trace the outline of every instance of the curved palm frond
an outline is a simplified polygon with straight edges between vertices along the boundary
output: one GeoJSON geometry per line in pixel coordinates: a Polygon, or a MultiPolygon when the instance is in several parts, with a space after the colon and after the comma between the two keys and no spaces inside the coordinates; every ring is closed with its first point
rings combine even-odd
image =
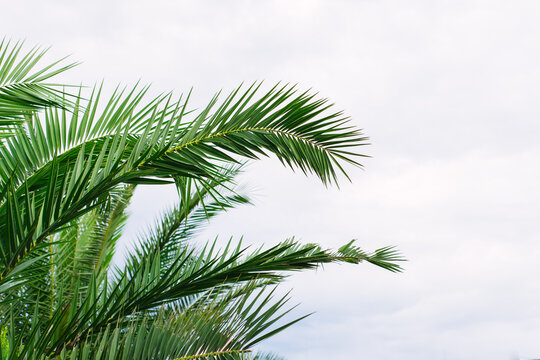
{"type": "MultiPolygon", "coordinates": [[[[315,172],[325,183],[336,180],[336,169],[342,170],[339,160],[357,164],[353,157],[358,154],[349,152],[349,147],[363,145],[365,140],[356,129],[350,129],[339,113],[318,117],[327,107],[322,100],[313,100],[313,96],[302,94],[291,99],[294,93],[289,87],[273,88],[251,105],[245,105],[255,94],[256,88],[249,88],[236,102],[232,102],[236,93],[231,94],[213,115],[208,115],[216,99],[191,122],[185,123],[184,115],[185,103],[169,106],[170,96],[164,104],[159,99],[152,101],[152,106],[144,107],[134,127],[127,116],[122,128],[117,127],[118,116],[96,116],[92,106],[87,107],[81,122],[93,125],[90,132],[100,136],[82,143],[56,157],[49,151],[52,160],[41,166],[24,180],[15,174],[5,179],[6,195],[0,201],[0,214],[12,216],[17,229],[11,232],[0,224],[0,232],[11,234],[7,242],[10,246],[0,252],[0,282],[19,264],[26,253],[41,245],[47,236],[97,205],[100,196],[121,184],[161,183],[184,177],[197,178],[201,183],[218,181],[226,162],[237,162],[233,155],[257,158],[266,152],[274,153],[284,162],[308,172],[315,172]],[[145,116],[150,116],[146,121],[146,126],[141,133],[133,132],[145,116]],[[116,131],[115,135],[101,136],[104,128],[111,132],[116,131]],[[20,212],[8,215],[9,204],[20,212]],[[22,223],[21,216],[28,218],[22,223]]],[[[15,141],[8,141],[5,153],[21,160],[26,148],[39,149],[39,140],[33,145],[31,136],[26,139],[34,146],[17,146],[15,141]]],[[[65,128],[66,139],[61,136],[54,149],[75,140],[65,128]]],[[[62,134],[60,121],[53,116],[54,121],[47,127],[62,134]]],[[[13,174],[17,169],[6,167],[3,174],[13,174]]],[[[42,135],[33,137],[45,139],[49,133],[37,131],[42,135]]],[[[4,156],[4,163],[8,163],[10,156],[4,156]]],[[[72,124],[77,123],[77,119],[72,119],[72,124]]]]}
{"type": "Polygon", "coordinates": [[[372,256],[352,250],[333,252],[322,250],[314,245],[302,245],[290,240],[265,250],[259,250],[245,256],[246,249],[239,246],[233,249],[216,252],[211,248],[195,256],[194,251],[188,249],[176,259],[165,274],[161,274],[159,253],[147,254],[136,264],[132,261],[126,265],[126,269],[119,274],[106,289],[99,290],[97,283],[92,294],[88,294],[86,300],[93,298],[90,302],[84,302],[76,310],[71,312],[53,348],[67,344],[82,336],[87,336],[89,332],[97,333],[103,331],[109,326],[124,326],[125,319],[136,314],[142,314],[186,297],[213,291],[219,291],[233,289],[240,284],[264,279],[271,283],[276,283],[285,278],[283,272],[313,269],[321,264],[335,262],[349,262],[372,261],[372,256]]]}

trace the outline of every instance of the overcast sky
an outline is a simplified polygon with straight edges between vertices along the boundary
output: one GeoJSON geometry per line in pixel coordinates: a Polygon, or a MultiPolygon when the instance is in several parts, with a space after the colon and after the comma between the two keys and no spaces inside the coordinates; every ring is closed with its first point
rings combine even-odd
{"type": "MultiPolygon", "coordinates": [[[[461,359],[529,359],[540,356],[540,188],[539,97],[540,83],[540,1],[292,1],[33,1],[1,2],[0,36],[50,46],[53,57],[69,54],[85,63],[66,76],[67,80],[91,84],[104,78],[110,84],[152,81],[154,90],[184,92],[195,87],[195,104],[203,104],[219,89],[229,90],[243,81],[265,80],[269,85],[280,80],[311,88],[328,98],[371,138],[372,145],[363,150],[373,157],[365,161],[365,170],[351,169],[352,184],[342,180],[341,187],[327,189],[316,180],[283,168],[274,159],[253,163],[241,181],[254,191],[255,207],[240,208],[220,217],[209,226],[202,237],[244,235],[247,242],[273,244],[293,235],[307,242],[317,242],[335,248],[355,237],[366,250],[396,244],[408,259],[405,273],[393,274],[367,264],[327,266],[324,271],[294,275],[284,286],[293,289],[293,302],[301,303],[299,314],[316,311],[313,316],[262,345],[292,360],[355,359],[402,359],[406,360],[461,359]]],[[[170,188],[147,188],[137,193],[128,232],[134,232],[174,199],[170,188]]]]}

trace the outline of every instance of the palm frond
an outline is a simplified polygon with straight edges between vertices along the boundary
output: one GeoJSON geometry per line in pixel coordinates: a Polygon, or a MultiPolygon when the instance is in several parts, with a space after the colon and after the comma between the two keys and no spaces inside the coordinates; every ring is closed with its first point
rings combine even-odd
{"type": "Polygon", "coordinates": [[[23,42],[12,44],[4,39],[0,43],[0,138],[13,135],[19,125],[31,117],[34,112],[49,107],[57,107],[64,108],[71,103],[60,85],[45,82],[51,78],[77,65],[75,62],[65,65],[60,65],[65,59],[60,60],[41,68],[36,68],[39,62],[47,51],[36,47],[24,53],[22,52],[23,42]]]}
{"type": "MultiPolygon", "coordinates": [[[[357,263],[366,261],[378,264],[384,261],[384,267],[388,269],[390,261],[379,252],[368,254],[351,245],[336,252],[321,249],[317,246],[311,244],[305,245],[289,240],[265,250],[259,249],[246,256],[248,249],[243,247],[239,241],[235,246],[231,240],[222,252],[215,250],[215,244],[211,244],[198,254],[187,245],[163,275],[160,267],[161,263],[159,250],[152,253],[136,253],[127,263],[124,270],[118,273],[108,296],[116,306],[109,309],[104,319],[119,318],[135,311],[149,310],[191,295],[204,293],[217,288],[228,288],[233,285],[251,281],[265,279],[271,282],[278,282],[284,278],[283,272],[313,269],[325,263],[338,262],[350,262],[357,263]]],[[[392,271],[400,271],[401,267],[396,263],[392,263],[392,271]]],[[[392,261],[402,261],[400,257],[394,256],[392,261]]]]}
{"type": "MultiPolygon", "coordinates": [[[[236,103],[232,103],[234,93],[224,102],[212,116],[208,115],[215,100],[190,123],[186,126],[182,126],[184,105],[178,103],[171,108],[168,98],[162,108],[159,100],[153,101],[151,117],[146,120],[146,127],[142,133],[131,133],[133,127],[129,122],[114,134],[87,141],[67,151],[43,165],[22,183],[20,176],[15,175],[5,180],[21,184],[13,193],[13,201],[26,197],[26,188],[33,201],[33,208],[48,210],[27,224],[41,224],[41,229],[32,228],[31,234],[23,229],[13,235],[13,251],[2,254],[9,261],[0,264],[1,276],[5,277],[18,261],[13,255],[28,252],[41,243],[46,236],[96,206],[101,194],[108,192],[121,183],[156,183],[184,177],[197,178],[202,184],[222,180],[224,164],[237,161],[230,156],[237,155],[257,158],[256,153],[273,152],[281,159],[306,171],[314,171],[325,183],[336,178],[335,165],[341,170],[338,160],[356,163],[344,148],[363,144],[364,138],[355,130],[349,130],[344,119],[339,118],[340,114],[332,114],[318,119],[317,115],[327,108],[322,101],[312,101],[313,97],[305,94],[289,99],[295,93],[291,88],[283,87],[270,90],[251,106],[246,107],[244,98],[253,98],[256,89],[248,89],[236,103]]],[[[101,134],[102,124],[106,116],[101,116],[94,124],[95,133],[101,134]]],[[[24,147],[6,147],[6,152],[22,154],[24,147]]],[[[8,202],[0,203],[0,216],[7,211],[8,202]]],[[[87,109],[87,119],[95,117],[95,113],[87,109]]],[[[5,168],[4,173],[16,173],[14,168],[5,168]]],[[[116,125],[117,117],[110,117],[110,122],[116,125]]],[[[107,125],[107,132],[115,128],[107,125]]],[[[143,114],[150,112],[144,107],[143,114]]]]}

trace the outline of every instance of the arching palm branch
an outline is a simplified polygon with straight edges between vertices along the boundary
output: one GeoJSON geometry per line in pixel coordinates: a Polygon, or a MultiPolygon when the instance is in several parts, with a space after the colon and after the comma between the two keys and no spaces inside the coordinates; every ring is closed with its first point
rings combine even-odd
{"type": "Polygon", "coordinates": [[[287,86],[277,86],[259,95],[260,85],[237,89],[220,102],[216,95],[201,112],[188,111],[188,97],[176,100],[169,94],[146,100],[147,88],[118,89],[106,100],[97,86],[88,94],[63,92],[60,87],[43,82],[72,65],[32,72],[42,53],[34,50],[21,58],[19,45],[11,47],[5,42],[0,45],[0,133],[5,134],[0,143],[0,328],[9,344],[0,345],[8,358],[45,359],[232,359],[248,357],[254,345],[298,321],[279,322],[288,311],[288,297],[275,297],[271,288],[283,279],[285,272],[316,268],[323,263],[367,261],[391,271],[400,271],[400,257],[393,248],[383,248],[369,254],[350,243],[333,252],[311,244],[303,245],[291,239],[268,248],[252,250],[233,239],[220,251],[214,242],[198,247],[191,240],[198,227],[218,212],[248,201],[246,196],[236,193],[234,180],[245,158],[256,159],[273,153],[284,165],[317,175],[325,184],[335,183],[340,173],[346,175],[341,164],[348,163],[359,166],[357,148],[367,143],[365,137],[325,101],[287,86]],[[155,228],[141,236],[137,246],[118,267],[110,262],[127,217],[126,208],[137,185],[175,183],[179,193],[179,204],[157,221],[155,228]]]}

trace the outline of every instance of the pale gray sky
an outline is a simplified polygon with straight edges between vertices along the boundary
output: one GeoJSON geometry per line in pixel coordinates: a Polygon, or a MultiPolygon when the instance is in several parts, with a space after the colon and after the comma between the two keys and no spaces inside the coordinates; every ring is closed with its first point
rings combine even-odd
{"type": "MultiPolygon", "coordinates": [[[[293,360],[354,359],[399,359],[412,360],[455,359],[528,359],[540,356],[540,221],[539,109],[540,67],[540,2],[534,1],[286,1],[22,1],[2,2],[0,34],[13,39],[25,38],[29,44],[53,45],[52,56],[71,54],[85,63],[72,71],[67,80],[91,84],[104,78],[110,83],[152,82],[155,90],[183,92],[195,86],[195,102],[202,105],[216,91],[256,80],[296,82],[331,99],[372,139],[365,171],[351,170],[353,184],[343,182],[341,189],[325,189],[320,183],[280,167],[273,159],[252,164],[242,181],[256,190],[255,207],[240,208],[218,218],[205,230],[204,237],[243,235],[249,243],[274,243],[292,235],[333,248],[355,237],[366,250],[394,243],[410,259],[403,274],[392,274],[371,266],[327,266],[324,271],[294,275],[287,283],[302,313],[316,310],[317,314],[263,345],[293,360]]],[[[170,189],[152,188],[136,194],[131,232],[172,201],[170,189]]]]}

